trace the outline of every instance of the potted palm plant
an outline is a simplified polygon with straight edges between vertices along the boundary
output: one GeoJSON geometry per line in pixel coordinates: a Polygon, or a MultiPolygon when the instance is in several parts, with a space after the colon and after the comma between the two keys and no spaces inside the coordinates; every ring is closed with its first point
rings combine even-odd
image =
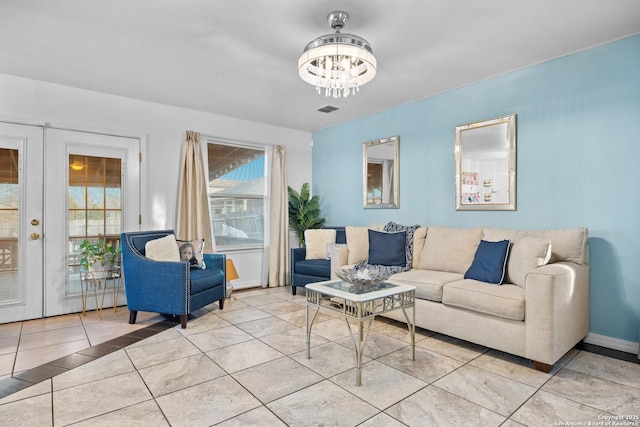
{"type": "Polygon", "coordinates": [[[114,247],[110,243],[106,243],[105,239],[100,237],[97,242],[92,242],[86,239],[82,243],[79,247],[81,257],[80,262],[83,269],[89,272],[93,272],[95,278],[99,276],[106,277],[113,271],[113,267],[120,254],[120,246],[114,247]]]}
{"type": "Polygon", "coordinates": [[[289,226],[298,236],[300,248],[305,246],[304,231],[308,229],[317,229],[322,227],[325,223],[325,218],[321,217],[320,202],[318,195],[310,196],[310,188],[309,183],[303,183],[299,193],[290,186],[288,188],[289,212],[289,226]]]}

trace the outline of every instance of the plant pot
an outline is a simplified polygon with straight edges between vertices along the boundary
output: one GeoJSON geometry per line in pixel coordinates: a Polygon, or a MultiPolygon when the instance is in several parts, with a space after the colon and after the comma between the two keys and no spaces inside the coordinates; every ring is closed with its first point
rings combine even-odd
{"type": "Polygon", "coordinates": [[[113,261],[97,261],[92,264],[88,268],[86,276],[90,279],[103,279],[112,277],[114,264],[113,261]]]}

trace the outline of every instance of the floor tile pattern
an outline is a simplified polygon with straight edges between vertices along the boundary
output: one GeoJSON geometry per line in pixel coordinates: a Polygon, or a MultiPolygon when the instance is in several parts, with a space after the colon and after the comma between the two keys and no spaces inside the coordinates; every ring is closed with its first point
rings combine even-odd
{"type": "Polygon", "coordinates": [[[221,311],[215,303],[196,312],[185,329],[154,314],[141,314],[138,325],[126,325],[127,311],[125,307],[99,321],[77,315],[0,326],[0,418],[2,425],[27,426],[118,426],[369,426],[500,426],[509,427],[596,424],[605,420],[623,421],[622,415],[632,419],[626,425],[640,425],[640,364],[574,348],[562,358],[549,374],[536,371],[528,360],[420,329],[416,332],[416,361],[411,360],[410,340],[405,324],[382,318],[375,319],[363,355],[362,386],[355,386],[355,353],[345,320],[330,311],[318,313],[311,338],[311,359],[306,358],[304,289],[292,296],[288,287],[235,292],[221,311]]]}

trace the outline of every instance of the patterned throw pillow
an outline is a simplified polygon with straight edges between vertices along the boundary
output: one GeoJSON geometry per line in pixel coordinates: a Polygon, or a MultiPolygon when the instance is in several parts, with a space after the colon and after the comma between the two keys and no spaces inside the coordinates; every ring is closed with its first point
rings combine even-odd
{"type": "Polygon", "coordinates": [[[187,241],[180,240],[176,240],[177,245],[179,250],[180,261],[190,263],[191,268],[205,269],[206,267],[203,257],[204,239],[187,241]]]}
{"type": "Polygon", "coordinates": [[[394,222],[388,222],[384,227],[383,231],[388,232],[397,232],[406,231],[406,241],[405,245],[406,261],[406,266],[405,266],[407,270],[412,267],[413,259],[414,235],[415,232],[421,225],[405,226],[401,225],[394,222]]]}

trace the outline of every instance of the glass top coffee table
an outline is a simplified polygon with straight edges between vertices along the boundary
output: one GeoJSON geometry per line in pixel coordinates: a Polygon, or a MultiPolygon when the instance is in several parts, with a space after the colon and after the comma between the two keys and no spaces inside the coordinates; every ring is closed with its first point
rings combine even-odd
{"type": "Polygon", "coordinates": [[[374,318],[378,315],[398,309],[402,310],[406,319],[411,338],[412,360],[415,360],[415,286],[384,282],[368,285],[354,284],[338,280],[312,283],[306,285],[306,332],[307,358],[310,358],[310,342],[312,325],[321,307],[343,314],[356,350],[356,385],[361,385],[362,352],[374,318]],[[357,334],[353,332],[349,319],[355,319],[358,323],[358,329],[357,334]],[[407,308],[412,308],[412,320],[407,313],[407,308]]]}

